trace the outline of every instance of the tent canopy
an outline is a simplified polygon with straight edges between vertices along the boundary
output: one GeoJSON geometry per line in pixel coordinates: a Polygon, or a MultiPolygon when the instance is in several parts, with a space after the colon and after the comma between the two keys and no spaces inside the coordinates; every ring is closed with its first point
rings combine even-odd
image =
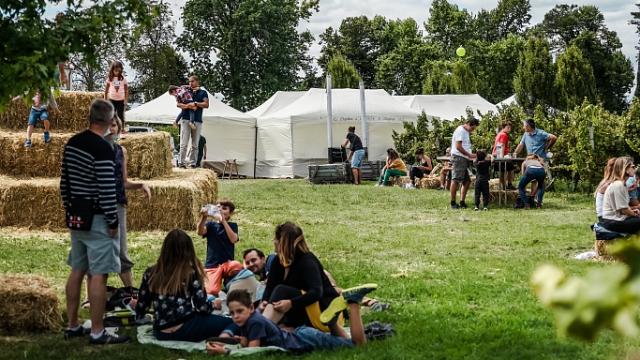
{"type": "Polygon", "coordinates": [[[514,104],[518,104],[516,97],[516,95],[515,94],[505,99],[497,104],[495,105],[498,107],[508,106],[514,104]]]}
{"type": "MultiPolygon", "coordinates": [[[[206,140],[206,160],[213,166],[217,168],[226,160],[237,159],[239,174],[247,176],[254,176],[256,129],[256,119],[229,106],[214,97],[209,93],[209,108],[203,110],[203,122],[201,134],[206,140]]],[[[166,93],[126,113],[126,120],[132,122],[139,122],[155,124],[173,124],[180,111],[176,106],[176,99],[167,93],[166,93]]]]}
{"type": "Polygon", "coordinates": [[[247,114],[256,118],[268,115],[278,111],[283,108],[291,104],[304,95],[307,91],[278,91],[261,105],[250,111],[247,114]]]}
{"type": "Polygon", "coordinates": [[[424,95],[402,96],[395,96],[416,111],[424,111],[428,116],[435,117],[445,120],[453,120],[461,117],[465,117],[467,108],[471,109],[475,115],[477,110],[484,114],[490,111],[497,112],[497,107],[477,94],[470,94],[466,95],[424,95]]]}
{"type": "MultiPolygon", "coordinates": [[[[267,177],[281,177],[306,176],[308,164],[327,163],[327,99],[326,90],[314,88],[309,90],[288,106],[258,118],[258,151],[257,160],[258,176],[267,177]]],[[[392,130],[402,131],[404,122],[416,122],[419,112],[408,107],[392,97],[385,90],[365,90],[366,113],[368,128],[369,160],[384,159],[387,148],[393,147],[392,130]]],[[[361,122],[360,93],[358,89],[332,89],[332,108],[333,120],[332,129],[333,147],[339,147],[343,141],[348,127],[355,126],[357,134],[363,137],[361,122]]]]}

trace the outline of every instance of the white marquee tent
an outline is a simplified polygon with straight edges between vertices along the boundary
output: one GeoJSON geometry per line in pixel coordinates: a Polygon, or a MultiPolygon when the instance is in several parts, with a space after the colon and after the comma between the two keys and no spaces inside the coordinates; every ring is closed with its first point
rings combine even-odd
{"type": "Polygon", "coordinates": [[[428,116],[439,118],[442,120],[452,120],[466,116],[466,109],[470,108],[476,115],[478,110],[483,114],[489,111],[497,113],[497,107],[477,94],[459,95],[454,95],[449,94],[445,95],[424,95],[398,96],[394,97],[399,99],[406,105],[420,112],[424,111],[428,116]]]}
{"type": "MultiPolygon", "coordinates": [[[[216,168],[225,160],[236,159],[240,175],[253,176],[254,172],[256,134],[256,121],[255,117],[241,112],[225,104],[209,93],[209,108],[203,110],[203,125],[202,134],[206,139],[207,152],[206,157],[216,168]]],[[[157,124],[172,124],[180,111],[176,106],[175,98],[167,93],[127,112],[126,117],[127,121],[157,124]]]]}
{"type": "MultiPolygon", "coordinates": [[[[263,116],[258,117],[257,177],[304,177],[308,175],[307,165],[327,163],[327,98],[325,89],[310,89],[291,104],[274,112],[268,112],[263,116]]],[[[393,146],[391,135],[393,130],[402,131],[403,122],[415,122],[420,112],[411,109],[392,97],[385,90],[365,90],[365,97],[368,132],[369,160],[385,159],[386,149],[393,146]]],[[[333,147],[340,147],[349,126],[356,126],[356,133],[362,137],[360,98],[359,89],[333,89],[332,94],[333,121],[332,125],[333,147]]]]}
{"type": "Polygon", "coordinates": [[[518,104],[515,93],[514,95],[511,96],[505,99],[497,104],[495,105],[498,107],[508,106],[514,104],[518,104]]]}
{"type": "Polygon", "coordinates": [[[272,113],[276,112],[285,107],[291,104],[298,99],[304,95],[307,91],[278,91],[261,105],[250,111],[247,114],[256,118],[268,115],[272,113]]]}

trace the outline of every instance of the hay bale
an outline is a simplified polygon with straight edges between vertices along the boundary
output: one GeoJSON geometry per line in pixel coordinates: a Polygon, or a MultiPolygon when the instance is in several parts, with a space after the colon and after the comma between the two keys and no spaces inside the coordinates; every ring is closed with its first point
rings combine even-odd
{"type": "Polygon", "coordinates": [[[419,188],[428,189],[439,189],[441,186],[441,184],[439,176],[427,176],[429,177],[422,178],[420,182],[419,183],[419,188]]]}
{"type": "MultiPolygon", "coordinates": [[[[515,203],[516,199],[518,198],[519,194],[517,190],[507,190],[506,193],[507,204],[510,203],[515,203]]],[[[497,203],[500,195],[504,199],[504,193],[501,192],[503,191],[498,190],[490,189],[490,202],[493,203],[493,202],[497,203]]]]}
{"type": "MultiPolygon", "coordinates": [[[[41,134],[34,133],[32,138],[33,148],[24,148],[25,133],[7,132],[0,131],[0,174],[17,177],[59,177],[64,146],[74,134],[70,133],[52,133],[50,144],[45,144],[41,134]]],[[[128,155],[127,166],[129,177],[133,177],[146,179],[171,174],[172,164],[172,154],[169,134],[165,132],[154,132],[129,135],[120,142],[127,149],[128,155]]]]}
{"type": "Polygon", "coordinates": [[[496,191],[500,190],[500,179],[490,179],[489,182],[489,187],[491,191],[496,191]]]}
{"type": "Polygon", "coordinates": [[[407,184],[411,184],[412,182],[409,176],[398,176],[393,180],[393,184],[397,186],[403,187],[407,184]]]}
{"type": "MultiPolygon", "coordinates": [[[[152,199],[149,203],[139,191],[130,191],[127,224],[130,231],[153,230],[170,230],[174,228],[195,229],[197,225],[198,213],[202,205],[213,202],[217,199],[217,178],[214,172],[206,169],[175,169],[170,176],[144,181],[152,189],[152,199]]],[[[17,179],[0,175],[0,226],[10,226],[64,230],[64,213],[59,191],[60,180],[55,178],[17,179]]]]}
{"type": "Polygon", "coordinates": [[[602,260],[617,260],[621,259],[617,256],[612,255],[610,250],[609,250],[612,245],[616,244],[620,241],[624,240],[622,237],[621,239],[605,240],[595,240],[594,250],[598,256],[602,260]]]}
{"type": "Polygon", "coordinates": [[[8,331],[59,331],[62,323],[62,317],[60,313],[57,295],[46,280],[39,276],[10,274],[0,274],[0,325],[0,329],[8,331]]]}
{"type": "MultiPolygon", "coordinates": [[[[56,99],[59,109],[58,111],[49,108],[49,118],[52,131],[65,132],[74,132],[82,130],[86,128],[88,124],[88,117],[90,106],[93,100],[99,98],[103,98],[103,92],[84,92],[62,91],[56,99]]],[[[25,99],[18,99],[11,102],[0,115],[0,128],[15,130],[22,130],[26,131],[27,125],[27,121],[31,105],[31,98],[25,104],[25,99]]]]}

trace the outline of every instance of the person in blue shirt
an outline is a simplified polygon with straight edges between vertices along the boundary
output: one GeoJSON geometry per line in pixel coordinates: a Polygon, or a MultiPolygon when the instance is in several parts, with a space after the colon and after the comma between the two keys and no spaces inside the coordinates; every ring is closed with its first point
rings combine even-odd
{"type": "Polygon", "coordinates": [[[207,91],[201,88],[198,76],[192,75],[189,79],[189,85],[191,89],[191,94],[193,102],[186,104],[181,103],[177,101],[176,106],[183,110],[180,122],[180,144],[179,167],[185,168],[188,167],[195,167],[199,141],[202,129],[203,117],[203,109],[209,108],[209,101],[207,91]],[[191,122],[189,115],[185,113],[190,110],[194,111],[193,124],[195,128],[189,126],[191,122]],[[187,158],[189,143],[191,148],[190,157],[187,158]]]}
{"type": "Polygon", "coordinates": [[[536,154],[544,160],[548,160],[547,151],[553,146],[557,140],[557,136],[553,134],[550,134],[543,130],[537,128],[534,119],[527,119],[524,123],[524,133],[522,138],[514,153],[514,156],[520,153],[524,147],[526,148],[527,154],[536,154]]]}

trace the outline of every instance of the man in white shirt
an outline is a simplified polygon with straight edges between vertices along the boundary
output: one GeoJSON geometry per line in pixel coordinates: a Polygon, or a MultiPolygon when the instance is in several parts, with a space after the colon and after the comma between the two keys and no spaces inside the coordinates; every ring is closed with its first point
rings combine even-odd
{"type": "Polygon", "coordinates": [[[451,162],[453,166],[452,173],[452,182],[450,187],[451,199],[451,209],[467,208],[465,201],[466,196],[470,183],[470,179],[468,170],[471,165],[471,161],[475,158],[475,154],[472,154],[472,149],[470,135],[479,125],[479,120],[475,118],[470,118],[464,124],[459,126],[453,133],[451,144],[451,162]],[[460,204],[455,203],[459,184],[462,184],[460,204]]]}

